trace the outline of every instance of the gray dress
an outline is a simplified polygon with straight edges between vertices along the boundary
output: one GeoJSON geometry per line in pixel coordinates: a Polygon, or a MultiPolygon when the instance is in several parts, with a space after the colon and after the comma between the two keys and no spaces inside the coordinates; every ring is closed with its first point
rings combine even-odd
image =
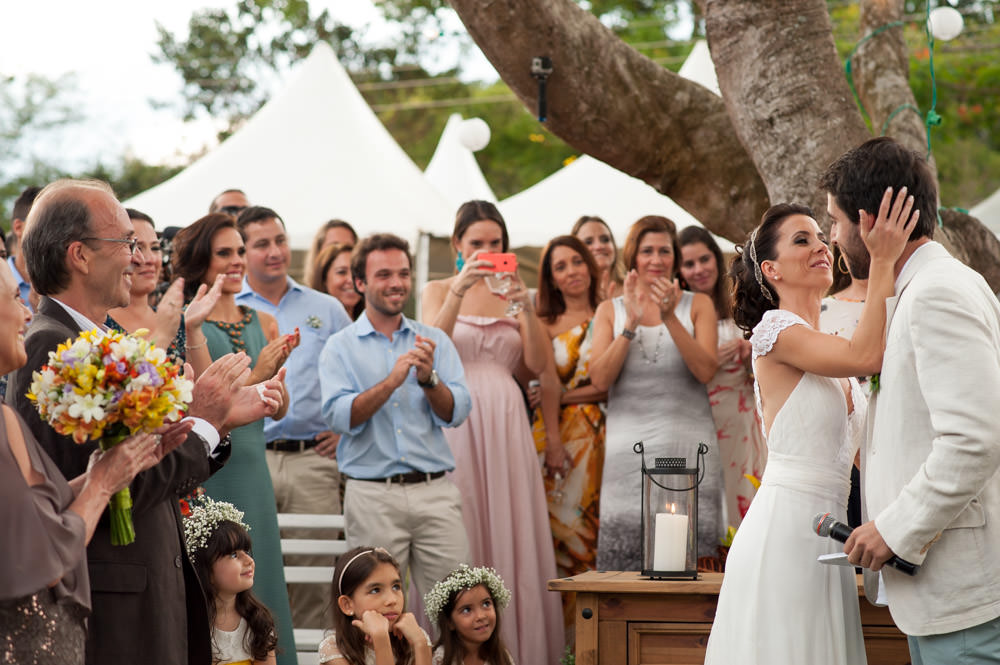
{"type": "MultiPolygon", "coordinates": [[[[637,441],[643,441],[648,466],[652,466],[654,457],[687,457],[688,467],[695,467],[698,443],[705,443],[709,449],[705,462],[707,469],[699,490],[698,530],[699,556],[715,556],[724,527],[722,513],[722,477],[714,424],[706,388],[691,373],[663,323],[657,326],[638,326],[619,377],[609,389],[606,426],[606,448],[601,495],[597,567],[601,570],[641,570],[641,460],[632,448],[637,441]]],[[[691,316],[692,294],[684,291],[675,311],[683,326],[693,334],[691,316]]],[[[624,326],[625,312],[623,297],[613,299],[615,336],[620,335],[624,326]]]]}

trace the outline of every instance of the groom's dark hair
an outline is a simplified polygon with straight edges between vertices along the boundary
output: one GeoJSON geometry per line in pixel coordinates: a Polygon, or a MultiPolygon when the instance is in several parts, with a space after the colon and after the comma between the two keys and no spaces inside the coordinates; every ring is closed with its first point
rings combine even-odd
{"type": "Polygon", "coordinates": [[[915,240],[922,237],[932,238],[937,222],[937,188],[934,176],[926,160],[922,155],[908,149],[890,137],[880,137],[869,140],[844,154],[830,165],[820,178],[820,187],[833,196],[837,204],[852,223],[859,223],[859,209],[877,215],[886,188],[892,186],[895,192],[905,185],[910,195],[914,196],[914,208],[920,211],[920,215],[909,240],[915,240]]]}

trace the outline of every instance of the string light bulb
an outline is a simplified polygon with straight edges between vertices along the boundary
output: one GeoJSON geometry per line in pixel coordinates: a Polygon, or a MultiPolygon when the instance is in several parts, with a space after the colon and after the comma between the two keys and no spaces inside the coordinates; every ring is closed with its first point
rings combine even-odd
{"type": "Polygon", "coordinates": [[[929,24],[931,33],[936,40],[949,41],[955,38],[961,33],[964,23],[963,18],[960,12],[952,7],[946,6],[941,6],[930,11],[929,16],[929,24]]]}

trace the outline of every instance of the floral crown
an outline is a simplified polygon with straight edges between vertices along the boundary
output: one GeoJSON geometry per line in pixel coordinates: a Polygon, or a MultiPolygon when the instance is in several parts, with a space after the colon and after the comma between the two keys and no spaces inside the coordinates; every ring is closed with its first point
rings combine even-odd
{"type": "Polygon", "coordinates": [[[483,567],[471,567],[460,563],[460,567],[438,582],[432,588],[424,597],[426,614],[433,624],[437,625],[442,611],[451,596],[458,591],[466,590],[481,584],[486,586],[498,609],[503,609],[508,605],[511,595],[500,576],[493,568],[483,567]]]}
{"type": "Polygon", "coordinates": [[[183,524],[186,547],[189,555],[193,557],[197,551],[204,548],[212,534],[221,522],[227,521],[234,522],[249,532],[250,526],[243,522],[244,513],[228,502],[217,502],[206,496],[198,503],[191,506],[190,514],[183,519],[183,524]]]}

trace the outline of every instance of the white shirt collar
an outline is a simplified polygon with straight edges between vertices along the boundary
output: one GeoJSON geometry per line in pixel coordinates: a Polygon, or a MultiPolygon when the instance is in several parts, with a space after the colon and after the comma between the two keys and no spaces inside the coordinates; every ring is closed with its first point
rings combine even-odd
{"type": "Polygon", "coordinates": [[[82,330],[90,330],[94,329],[107,330],[107,328],[103,323],[99,324],[92,321],[81,313],[65,303],[54,297],[49,296],[51,300],[57,303],[64,308],[82,330]]]}

